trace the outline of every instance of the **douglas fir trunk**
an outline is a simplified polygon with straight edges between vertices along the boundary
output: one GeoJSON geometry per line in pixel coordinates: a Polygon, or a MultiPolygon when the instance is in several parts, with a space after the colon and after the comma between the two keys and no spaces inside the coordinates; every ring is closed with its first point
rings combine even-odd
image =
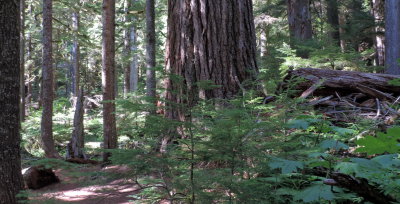
{"type": "Polygon", "coordinates": [[[0,102],[2,110],[0,112],[0,204],[17,204],[16,194],[23,189],[23,185],[21,171],[20,150],[19,117],[19,81],[20,77],[19,50],[19,26],[18,28],[20,14],[19,11],[19,1],[0,0],[0,86],[0,102]]]}
{"type": "MultiPolygon", "coordinates": [[[[226,99],[234,97],[239,91],[245,87],[244,81],[253,79],[258,70],[256,62],[256,41],[253,15],[252,0],[217,1],[213,0],[183,0],[179,1],[173,0],[168,0],[168,28],[166,62],[166,66],[167,72],[172,75],[166,82],[167,93],[166,97],[169,102],[180,104],[186,104],[190,107],[196,104],[199,99],[210,99],[215,98],[226,99]],[[213,88],[207,88],[203,86],[199,86],[199,82],[205,82],[208,81],[215,85],[213,88]],[[182,78],[179,80],[173,80],[177,78],[182,78]]],[[[179,108],[168,108],[165,113],[167,118],[183,120],[185,119],[183,111],[179,108]]]]}

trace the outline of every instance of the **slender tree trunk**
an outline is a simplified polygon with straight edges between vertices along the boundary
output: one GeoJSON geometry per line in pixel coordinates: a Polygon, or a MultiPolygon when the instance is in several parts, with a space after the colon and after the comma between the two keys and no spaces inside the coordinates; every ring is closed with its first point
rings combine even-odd
{"type": "MultiPolygon", "coordinates": [[[[130,66],[130,91],[132,92],[136,92],[138,89],[139,74],[138,69],[138,56],[137,52],[138,48],[137,43],[137,29],[136,24],[137,20],[136,17],[132,16],[131,20],[133,23],[130,30],[130,41],[131,45],[130,50],[132,54],[133,54],[132,59],[130,66]]],[[[137,0],[133,0],[133,3],[137,2],[137,0]]]]}
{"type": "MultiPolygon", "coordinates": [[[[256,60],[257,55],[255,30],[253,16],[252,0],[226,1],[204,0],[205,1],[187,0],[178,1],[174,0],[168,0],[168,31],[166,53],[166,64],[167,74],[180,76],[183,80],[173,80],[177,77],[170,77],[165,83],[167,91],[166,99],[175,104],[185,104],[191,107],[196,104],[199,99],[212,99],[214,98],[225,99],[233,98],[241,89],[243,92],[246,87],[242,83],[247,80],[252,80],[258,71],[256,60]],[[218,86],[211,89],[203,86],[199,86],[199,82],[208,82],[218,86]]],[[[167,108],[165,112],[166,117],[172,119],[185,120],[184,111],[178,107],[167,104],[167,108]]]]}
{"type": "Polygon", "coordinates": [[[51,158],[61,158],[56,150],[53,135],[52,125],[53,109],[53,99],[54,95],[53,86],[53,68],[52,45],[52,0],[43,0],[43,59],[42,82],[42,102],[43,108],[41,124],[41,136],[43,147],[46,157],[51,158]]]}
{"type": "MultiPolygon", "coordinates": [[[[28,115],[30,114],[29,112],[30,106],[31,108],[33,94],[32,85],[32,75],[34,63],[32,55],[33,55],[32,40],[32,36],[31,32],[33,31],[29,31],[27,34],[27,63],[28,61],[27,68],[27,83],[26,81],[27,87],[27,94],[25,102],[28,104],[28,115]]],[[[32,16],[33,12],[33,9],[32,2],[31,2],[28,7],[28,11],[30,16],[32,16]]]]}
{"type": "MultiPolygon", "coordinates": [[[[136,52],[137,52],[137,37],[136,26],[134,25],[133,24],[130,30],[130,44],[131,42],[130,49],[131,53],[133,53],[132,60],[130,64],[130,91],[132,92],[136,92],[138,89],[138,82],[139,78],[138,73],[138,56],[136,52]]],[[[132,22],[135,22],[136,20],[133,16],[132,18],[132,22]]]]}
{"type": "Polygon", "coordinates": [[[75,111],[73,125],[73,130],[71,140],[69,144],[68,145],[67,154],[66,158],[82,158],[86,159],[86,156],[83,149],[84,149],[84,110],[83,106],[84,98],[84,93],[83,88],[79,90],[79,93],[77,97],[74,97],[74,100],[76,100],[75,105],[75,111]]]}
{"type": "Polygon", "coordinates": [[[287,0],[288,17],[289,27],[291,37],[295,38],[297,40],[304,41],[312,38],[312,26],[311,22],[310,5],[310,0],[287,0]]]}
{"type": "Polygon", "coordinates": [[[0,112],[0,204],[16,204],[18,200],[15,195],[23,188],[23,184],[21,172],[20,144],[21,140],[19,131],[20,121],[19,117],[20,97],[19,93],[20,85],[20,27],[18,26],[20,22],[20,1],[0,1],[0,28],[0,102],[2,109],[0,112]]]}
{"type": "MultiPolygon", "coordinates": [[[[130,62],[131,58],[130,48],[131,44],[130,37],[130,27],[129,27],[124,30],[124,64],[123,62],[124,68],[124,97],[126,98],[130,91],[130,62]]],[[[129,10],[131,6],[131,2],[132,1],[128,0],[125,3],[125,24],[133,23],[132,22],[130,22],[130,20],[129,15],[130,17],[129,10]]]]}
{"type": "Polygon", "coordinates": [[[97,61],[96,58],[97,54],[94,50],[90,50],[88,54],[88,75],[86,83],[83,84],[86,84],[85,90],[87,90],[87,93],[91,93],[94,88],[96,87],[96,85],[93,79],[93,73],[89,71],[91,70],[95,70],[96,68],[97,61]]]}
{"type": "MultiPolygon", "coordinates": [[[[339,30],[340,36],[343,36],[345,34],[345,30],[342,28],[343,24],[344,26],[346,21],[345,19],[343,11],[339,16],[339,30]]],[[[340,38],[340,43],[341,51],[344,52],[345,52],[346,48],[346,42],[343,38],[343,37],[340,38]]]]}
{"type": "MultiPolygon", "coordinates": [[[[67,65],[69,66],[65,68],[66,70],[64,76],[67,79],[71,81],[72,81],[70,77],[72,69],[72,65],[67,65]]],[[[67,98],[70,97],[70,96],[72,92],[70,90],[70,83],[66,82],[65,85],[65,95],[63,95],[67,98]]]]}
{"type": "MultiPolygon", "coordinates": [[[[115,107],[115,103],[112,101],[115,100],[115,33],[115,0],[103,0],[103,27],[102,58],[102,72],[103,96],[103,100],[106,101],[103,105],[103,121],[104,143],[104,149],[113,149],[117,148],[117,133],[116,128],[115,107]]],[[[105,153],[103,157],[103,161],[108,161],[110,154],[105,153]]]]}
{"type": "Polygon", "coordinates": [[[71,86],[72,94],[76,98],[79,92],[80,74],[80,65],[79,67],[80,59],[80,51],[78,34],[79,30],[79,23],[80,25],[79,18],[79,12],[75,10],[72,14],[72,24],[73,36],[72,57],[72,72],[71,74],[72,82],[71,86]]]}
{"type": "MultiPolygon", "coordinates": [[[[57,69],[59,58],[59,47],[60,47],[58,43],[54,43],[56,44],[53,44],[53,50],[55,50],[55,51],[52,55],[54,60],[53,61],[53,81],[52,85],[53,89],[53,101],[56,97],[57,99],[57,88],[58,90],[57,81],[57,69]]],[[[57,30],[56,35],[56,39],[59,39],[60,37],[60,29],[55,29],[57,30]]]]}
{"type": "Polygon", "coordinates": [[[385,57],[385,61],[386,73],[391,74],[400,75],[400,67],[398,61],[400,57],[400,0],[385,0],[385,24],[386,26],[385,31],[386,46],[385,57]]]}
{"type": "Polygon", "coordinates": [[[72,79],[72,84],[71,84],[74,101],[75,110],[72,135],[70,143],[68,145],[67,158],[87,158],[83,151],[84,145],[84,126],[83,121],[84,115],[83,102],[84,96],[83,89],[79,89],[80,77],[80,65],[79,67],[80,59],[80,51],[78,34],[79,30],[79,12],[75,10],[72,14],[72,28],[74,33],[74,37],[72,51],[72,71],[71,75],[72,79]]]}
{"type": "Polygon", "coordinates": [[[156,81],[155,76],[156,56],[156,52],[155,47],[156,47],[155,24],[155,5],[154,0],[146,0],[146,63],[147,67],[146,74],[146,94],[147,96],[155,98],[156,94],[156,81]]]}
{"type": "Polygon", "coordinates": [[[384,66],[385,64],[385,33],[384,35],[385,30],[384,26],[385,8],[385,4],[384,0],[372,0],[373,12],[373,14],[375,22],[375,33],[376,31],[374,43],[375,43],[375,64],[378,66],[384,66]]]}
{"type": "MultiPolygon", "coordinates": [[[[27,94],[25,102],[29,105],[27,106],[30,107],[30,106],[32,102],[32,93],[33,95],[32,86],[32,81],[31,83],[33,65],[32,50],[32,39],[30,31],[27,35],[27,44],[28,42],[27,51],[27,59],[28,63],[27,70],[27,94]]],[[[28,109],[29,112],[29,109],[28,107],[28,109]]]]}
{"type": "MultiPolygon", "coordinates": [[[[350,20],[350,22],[355,19],[357,19],[356,15],[354,14],[362,12],[363,6],[363,2],[359,0],[352,0],[348,8],[350,10],[348,11],[351,15],[350,19],[347,19],[348,21],[350,20]]],[[[360,52],[361,52],[361,45],[364,39],[361,39],[355,36],[349,40],[350,41],[352,45],[351,45],[355,51],[360,52]]]]}
{"type": "Polygon", "coordinates": [[[336,0],[327,0],[327,21],[330,26],[331,26],[331,30],[329,31],[329,35],[335,42],[338,46],[340,46],[340,42],[339,23],[339,18],[338,1],[336,0]]]}
{"type": "Polygon", "coordinates": [[[20,0],[21,17],[20,30],[21,35],[20,38],[21,42],[20,43],[20,91],[19,89],[20,97],[20,120],[23,121],[25,120],[25,76],[24,78],[25,72],[25,23],[25,0],[20,0]]]}
{"type": "Polygon", "coordinates": [[[137,53],[136,54],[137,48],[137,39],[136,24],[136,20],[135,16],[129,14],[129,7],[137,1],[135,0],[127,0],[127,15],[126,13],[125,19],[126,23],[130,23],[130,27],[125,30],[125,54],[127,58],[128,59],[126,64],[125,65],[125,81],[124,85],[125,85],[124,91],[126,96],[129,92],[133,92],[137,91],[138,87],[138,82],[137,53]]]}
{"type": "Polygon", "coordinates": [[[117,98],[119,93],[118,80],[119,66],[115,66],[114,77],[114,98],[117,98]]]}
{"type": "Polygon", "coordinates": [[[268,25],[265,25],[261,26],[259,39],[260,55],[261,57],[266,56],[268,55],[268,51],[267,47],[268,43],[267,41],[268,41],[267,37],[269,36],[270,26],[268,25]]]}

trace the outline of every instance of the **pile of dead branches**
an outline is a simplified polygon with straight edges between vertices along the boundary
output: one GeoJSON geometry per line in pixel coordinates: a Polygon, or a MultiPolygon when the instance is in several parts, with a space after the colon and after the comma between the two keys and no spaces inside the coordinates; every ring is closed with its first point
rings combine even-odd
{"type": "Polygon", "coordinates": [[[297,96],[307,100],[306,105],[313,106],[321,111],[326,115],[337,121],[349,122],[353,122],[361,117],[379,120],[381,122],[390,125],[399,117],[400,111],[395,108],[400,102],[400,86],[393,85],[389,82],[395,79],[400,79],[400,76],[384,74],[343,71],[303,68],[301,69],[290,71],[284,80],[282,88],[287,89],[289,88],[297,90],[297,96]]]}

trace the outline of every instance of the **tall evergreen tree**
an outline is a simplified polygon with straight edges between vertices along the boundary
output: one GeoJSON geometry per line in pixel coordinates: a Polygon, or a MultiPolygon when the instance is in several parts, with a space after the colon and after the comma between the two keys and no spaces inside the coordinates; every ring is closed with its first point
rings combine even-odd
{"type": "Polygon", "coordinates": [[[20,143],[21,139],[19,129],[19,110],[20,66],[20,54],[19,50],[20,36],[19,18],[20,18],[19,0],[14,1],[6,0],[0,0],[0,87],[0,102],[2,109],[0,112],[0,204],[17,204],[16,194],[23,189],[23,184],[21,172],[20,143]]]}
{"type": "Polygon", "coordinates": [[[43,147],[46,157],[51,158],[60,158],[60,156],[56,150],[53,135],[53,126],[52,122],[53,114],[53,101],[54,97],[53,82],[54,79],[53,72],[52,41],[52,7],[52,0],[43,0],[43,59],[42,82],[42,100],[43,108],[41,124],[41,136],[43,147]]]}
{"type": "MultiPolygon", "coordinates": [[[[115,99],[115,0],[103,0],[103,18],[102,16],[103,29],[102,36],[103,34],[102,47],[102,79],[103,99],[105,102],[103,105],[103,123],[104,145],[104,149],[112,149],[117,148],[117,136],[116,125],[115,110],[116,110],[114,101],[115,99]]],[[[103,159],[104,161],[108,161],[109,154],[105,153],[103,159]]]]}

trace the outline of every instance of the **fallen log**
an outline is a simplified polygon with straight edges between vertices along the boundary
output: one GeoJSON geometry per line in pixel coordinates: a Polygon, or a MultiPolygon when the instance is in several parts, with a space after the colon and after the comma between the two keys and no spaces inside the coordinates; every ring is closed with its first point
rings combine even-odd
{"type": "Polygon", "coordinates": [[[315,167],[312,169],[307,169],[303,171],[303,174],[307,174],[312,175],[323,177],[328,177],[322,182],[326,185],[336,186],[347,189],[350,191],[355,193],[364,198],[365,200],[375,204],[390,204],[398,202],[395,198],[382,192],[382,190],[375,186],[370,184],[367,180],[360,178],[356,178],[350,175],[338,172],[330,172],[327,168],[323,167],[315,167]]]}
{"type": "Polygon", "coordinates": [[[362,93],[372,98],[378,98],[382,100],[387,99],[393,100],[395,97],[400,95],[400,86],[396,86],[389,84],[389,80],[400,79],[400,76],[384,74],[368,73],[349,71],[342,71],[321,69],[303,68],[300,69],[289,71],[288,75],[285,77],[284,82],[281,87],[285,89],[292,87],[288,85],[294,81],[290,79],[299,78],[305,79],[295,85],[295,89],[300,91],[298,95],[308,96],[311,95],[310,91],[319,96],[328,96],[337,94],[346,95],[353,93],[362,93]],[[317,84],[320,88],[314,88],[317,84]]]}

